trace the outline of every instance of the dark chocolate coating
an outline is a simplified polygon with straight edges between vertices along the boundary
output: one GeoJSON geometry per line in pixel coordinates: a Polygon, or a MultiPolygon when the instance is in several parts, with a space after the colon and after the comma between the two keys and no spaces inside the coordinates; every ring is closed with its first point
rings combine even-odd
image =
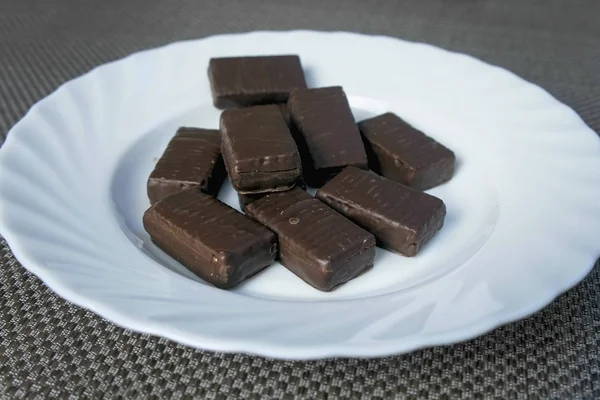
{"type": "MultiPolygon", "coordinates": [[[[245,194],[238,193],[238,199],[240,207],[245,213],[246,207],[253,202],[263,197],[268,193],[245,194]]],[[[306,185],[302,178],[296,183],[295,187],[299,188],[306,191],[306,185]]]]}
{"type": "Polygon", "coordinates": [[[147,182],[147,192],[151,205],[169,195],[188,188],[196,188],[210,195],[216,195],[225,179],[226,173],[220,150],[221,135],[218,130],[213,130],[181,127],[177,132],[175,136],[169,143],[162,156],[158,161],[147,182]]]}
{"type": "Polygon", "coordinates": [[[375,240],[374,236],[342,216],[337,212],[299,188],[293,190],[269,194],[249,204],[246,208],[248,214],[277,234],[279,245],[279,260],[292,272],[317,289],[324,291],[329,291],[361,274],[373,266],[375,254],[375,240]]]}
{"type": "Polygon", "coordinates": [[[366,152],[353,116],[346,95],[340,86],[314,89],[298,89],[291,92],[288,104],[294,134],[303,157],[304,172],[306,181],[310,186],[319,187],[338,173],[346,166],[354,166],[366,169],[368,164],[366,152]]]}
{"type": "Polygon", "coordinates": [[[423,192],[408,187],[371,172],[352,167],[348,167],[317,191],[316,197],[375,235],[379,243],[385,247],[407,256],[413,256],[442,228],[446,212],[446,207],[442,200],[423,192]]]}
{"type": "Polygon", "coordinates": [[[176,193],[161,200],[146,211],[143,217],[143,224],[155,244],[194,273],[206,281],[220,288],[229,288],[256,274],[273,262],[277,253],[277,241],[273,232],[211,196],[204,194],[197,190],[191,189],[176,193]]]}
{"type": "Polygon", "coordinates": [[[265,193],[253,194],[242,194],[238,193],[238,199],[240,207],[242,211],[246,212],[246,207],[253,202],[265,196],[266,195],[265,193]]]}
{"type": "Polygon", "coordinates": [[[266,56],[215,58],[211,59],[209,65],[209,75],[213,96],[214,105],[219,109],[245,107],[255,105],[286,102],[292,89],[299,88],[306,88],[306,84],[304,74],[299,57],[295,55],[282,55],[278,56],[266,56]]]}
{"type": "Polygon", "coordinates": [[[424,190],[434,187],[451,179],[455,168],[455,156],[453,152],[427,135],[411,126],[393,113],[386,113],[379,116],[362,121],[358,125],[363,137],[369,156],[369,161],[371,169],[386,177],[414,188],[424,190]]]}
{"type": "Polygon", "coordinates": [[[291,116],[287,107],[287,104],[285,103],[279,103],[277,104],[280,109],[282,115],[284,119],[284,120],[288,126],[291,126],[291,116]]]}
{"type": "Polygon", "coordinates": [[[231,109],[224,111],[221,115],[222,149],[225,164],[232,184],[236,191],[245,194],[250,194],[288,190],[292,188],[302,175],[302,165],[296,144],[278,106],[274,105],[265,105],[241,109],[231,109]]]}

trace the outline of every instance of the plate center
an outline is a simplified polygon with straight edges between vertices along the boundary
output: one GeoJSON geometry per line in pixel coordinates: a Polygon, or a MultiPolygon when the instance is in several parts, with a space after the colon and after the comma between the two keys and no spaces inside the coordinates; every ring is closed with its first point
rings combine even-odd
{"type": "MultiPolygon", "coordinates": [[[[464,161],[461,156],[461,149],[446,141],[441,141],[457,152],[458,162],[457,172],[451,181],[428,192],[440,198],[447,204],[447,214],[444,227],[416,257],[408,258],[378,248],[374,269],[329,293],[324,293],[312,288],[277,262],[263,272],[232,290],[236,293],[249,296],[285,300],[335,300],[373,296],[400,290],[407,290],[437,278],[464,264],[482,248],[494,228],[499,212],[499,198],[497,192],[485,179],[485,171],[464,161]]],[[[170,270],[194,280],[201,284],[205,283],[154,245],[142,226],[142,214],[149,206],[146,191],[147,178],[178,126],[193,126],[217,129],[220,112],[210,104],[205,104],[170,120],[147,133],[124,153],[114,173],[111,188],[111,194],[121,228],[132,243],[152,259],[170,270]]],[[[359,120],[391,110],[385,103],[363,97],[349,97],[355,117],[359,120]]],[[[237,196],[227,180],[219,193],[219,199],[239,210],[237,196]]]]}

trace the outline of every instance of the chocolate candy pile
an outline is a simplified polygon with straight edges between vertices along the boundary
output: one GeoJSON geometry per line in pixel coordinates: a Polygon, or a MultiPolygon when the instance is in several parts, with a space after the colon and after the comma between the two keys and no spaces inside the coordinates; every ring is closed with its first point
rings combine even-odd
{"type": "Polygon", "coordinates": [[[148,179],[148,196],[152,205],[144,214],[143,224],[155,244],[206,281],[220,288],[229,288],[258,273],[277,259],[293,273],[318,290],[330,291],[373,267],[376,244],[406,256],[414,256],[442,227],[447,211],[441,200],[422,191],[448,181],[454,172],[455,154],[391,112],[356,123],[342,87],[307,88],[300,60],[296,55],[216,58],[210,61],[209,74],[215,107],[223,109],[219,130],[180,127],[148,179]],[[215,198],[227,175],[238,194],[244,215],[215,198]],[[306,185],[319,188],[315,198],[306,192],[306,185]]]}

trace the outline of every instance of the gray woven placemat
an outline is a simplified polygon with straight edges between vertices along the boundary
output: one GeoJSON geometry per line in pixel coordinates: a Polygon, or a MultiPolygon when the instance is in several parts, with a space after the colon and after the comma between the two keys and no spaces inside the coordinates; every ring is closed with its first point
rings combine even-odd
{"type": "MultiPolygon", "coordinates": [[[[0,251],[0,395],[9,398],[199,398],[308,399],[361,398],[600,398],[600,264],[584,282],[535,315],[467,343],[419,351],[406,355],[374,360],[329,360],[313,362],[284,362],[242,355],[225,355],[193,350],[166,340],[124,330],[61,299],[20,266],[2,241],[0,251]]],[[[383,34],[432,43],[453,50],[462,51],[507,68],[540,85],[580,113],[590,126],[600,132],[600,1],[576,1],[521,0],[335,1],[312,0],[280,1],[166,1],[0,0],[0,132],[4,133],[39,99],[64,82],[95,66],[139,50],[178,40],[235,31],[302,28],[328,30],[348,30],[383,34]]]]}

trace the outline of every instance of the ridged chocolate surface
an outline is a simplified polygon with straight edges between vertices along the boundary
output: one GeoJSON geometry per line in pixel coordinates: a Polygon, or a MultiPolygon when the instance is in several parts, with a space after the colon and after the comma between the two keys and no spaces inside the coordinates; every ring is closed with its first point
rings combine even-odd
{"type": "Polygon", "coordinates": [[[291,271],[318,290],[329,291],[364,272],[373,266],[375,251],[375,237],[328,206],[301,189],[296,188],[289,191],[270,194],[249,204],[246,208],[247,214],[266,226],[278,235],[281,263],[291,271]]]}
{"type": "Polygon", "coordinates": [[[221,136],[218,130],[214,130],[184,127],[179,129],[174,137],[169,143],[163,154],[157,163],[148,180],[147,187],[148,196],[152,204],[171,194],[186,189],[195,187],[210,195],[217,195],[226,175],[225,169],[221,155],[220,148],[221,136]]]}
{"type": "Polygon", "coordinates": [[[414,256],[435,234],[443,225],[446,209],[445,205],[442,200],[423,192],[408,187],[370,172],[352,167],[348,167],[317,191],[316,197],[375,235],[378,240],[383,246],[407,256],[414,256]]]}
{"type": "Polygon", "coordinates": [[[299,57],[295,55],[282,55],[280,56],[266,56],[215,58],[211,59],[209,65],[209,77],[213,94],[213,100],[216,107],[221,109],[226,108],[245,107],[254,105],[286,102],[292,89],[299,88],[306,88],[306,84],[304,74],[299,57]]]}
{"type": "Polygon", "coordinates": [[[305,177],[309,185],[318,187],[337,173],[346,166],[350,165],[362,168],[367,168],[367,155],[346,96],[341,87],[329,87],[325,88],[296,90],[291,93],[288,106],[294,131],[300,148],[304,153],[305,177]]]}
{"type": "Polygon", "coordinates": [[[223,137],[222,144],[222,149],[226,167],[233,186],[238,192],[247,193],[289,190],[302,175],[302,168],[300,156],[295,142],[288,126],[284,120],[280,108],[276,105],[265,105],[239,109],[230,109],[222,112],[220,126],[223,137]]]}
{"type": "Polygon", "coordinates": [[[386,177],[415,188],[423,190],[431,188],[447,181],[453,176],[455,164],[455,156],[453,152],[435,140],[410,125],[393,113],[386,113],[379,116],[362,121],[358,125],[365,142],[370,158],[369,162],[372,169],[386,177]]]}
{"type": "Polygon", "coordinates": [[[274,261],[277,251],[277,243],[274,233],[250,218],[242,214],[211,196],[192,189],[179,192],[160,201],[146,211],[143,217],[144,227],[154,242],[164,251],[206,281],[220,288],[229,288],[264,269],[274,261]]]}

